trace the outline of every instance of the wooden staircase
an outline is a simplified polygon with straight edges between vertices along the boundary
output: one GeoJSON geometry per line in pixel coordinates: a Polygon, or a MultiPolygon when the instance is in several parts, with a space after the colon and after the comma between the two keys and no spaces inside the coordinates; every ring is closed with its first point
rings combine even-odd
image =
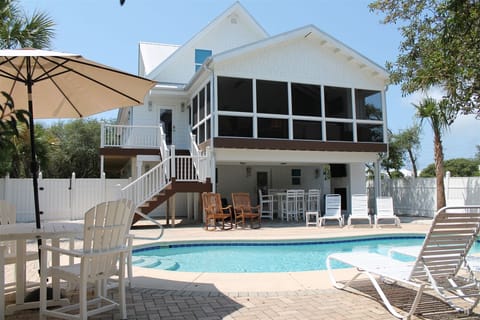
{"type": "MultiPolygon", "coordinates": [[[[172,179],[171,183],[160,192],[152,197],[139,207],[136,209],[147,215],[160,205],[167,201],[171,197],[177,193],[194,192],[192,193],[212,192],[212,186],[209,177],[206,182],[191,182],[177,181],[174,179],[172,179]]],[[[132,224],[133,226],[138,221],[143,219],[140,215],[136,214],[133,219],[132,224]]]]}
{"type": "MultiPolygon", "coordinates": [[[[121,190],[122,197],[132,201],[134,206],[138,212],[147,215],[160,205],[177,193],[199,193],[212,191],[212,187],[210,169],[210,152],[204,152],[199,149],[196,143],[195,135],[190,134],[191,145],[189,150],[176,150],[174,145],[167,146],[162,126],[159,127],[160,136],[160,148],[161,162],[130,183],[121,190]]],[[[143,219],[139,214],[135,214],[132,225],[143,219]]]]}

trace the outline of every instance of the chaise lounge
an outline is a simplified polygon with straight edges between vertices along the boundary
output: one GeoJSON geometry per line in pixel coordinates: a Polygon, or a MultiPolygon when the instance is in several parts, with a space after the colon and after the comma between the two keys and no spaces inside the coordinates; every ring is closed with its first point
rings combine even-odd
{"type": "Polygon", "coordinates": [[[415,262],[403,262],[390,257],[374,253],[335,253],[328,256],[326,262],[331,282],[337,289],[346,289],[356,279],[361,275],[365,275],[369,278],[388,310],[397,318],[408,319],[413,315],[419,303],[423,293],[428,288],[433,289],[439,298],[457,310],[469,314],[479,302],[480,294],[480,284],[476,279],[468,264],[467,254],[474,243],[480,230],[480,206],[469,206],[469,210],[442,208],[436,214],[429,231],[417,256],[415,262]],[[379,279],[412,288],[418,292],[408,312],[400,312],[395,309],[388,298],[387,293],[383,291],[379,283],[379,279]],[[356,268],[357,272],[352,279],[344,283],[338,282],[331,267],[334,260],[356,268]]]}

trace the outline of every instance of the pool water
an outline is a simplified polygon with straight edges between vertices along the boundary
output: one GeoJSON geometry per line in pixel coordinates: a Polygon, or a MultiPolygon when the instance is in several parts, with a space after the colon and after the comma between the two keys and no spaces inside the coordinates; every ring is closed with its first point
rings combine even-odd
{"type": "MultiPolygon", "coordinates": [[[[324,239],[315,241],[275,242],[257,242],[197,243],[193,242],[189,244],[173,245],[166,247],[156,247],[134,250],[133,255],[133,265],[135,266],[176,271],[191,272],[249,273],[254,272],[292,272],[318,270],[326,270],[325,260],[328,255],[335,252],[374,252],[387,255],[390,248],[398,246],[414,246],[422,244],[424,237],[416,236],[400,237],[374,238],[324,239]]],[[[471,252],[480,252],[480,245],[476,244],[471,252]]],[[[332,268],[343,268],[348,266],[337,263],[332,268]]]]}

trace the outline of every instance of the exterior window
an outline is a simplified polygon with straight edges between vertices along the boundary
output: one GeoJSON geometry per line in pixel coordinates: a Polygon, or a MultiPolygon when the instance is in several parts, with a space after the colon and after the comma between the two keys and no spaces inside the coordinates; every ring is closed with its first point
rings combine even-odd
{"type": "Polygon", "coordinates": [[[271,138],[288,139],[288,121],[289,120],[285,119],[258,118],[258,138],[271,138]]]}
{"type": "Polygon", "coordinates": [[[293,120],[293,131],[294,139],[313,140],[322,140],[322,126],[321,122],[317,121],[309,121],[293,120]]]}
{"type": "Polygon", "coordinates": [[[187,107],[189,118],[189,122],[190,126],[193,126],[192,121],[191,105],[188,105],[187,107]]]}
{"type": "Polygon", "coordinates": [[[219,116],[219,136],[245,137],[252,137],[253,133],[252,118],[248,117],[219,116]]]}
{"type": "Polygon", "coordinates": [[[330,141],[353,141],[353,133],[352,124],[350,123],[327,122],[326,127],[327,140],[330,141]]]}
{"type": "Polygon", "coordinates": [[[195,49],[195,71],[199,71],[198,70],[202,65],[206,59],[212,55],[212,51],[210,50],[199,49],[195,49]]]}
{"type": "Polygon", "coordinates": [[[292,109],[293,115],[316,116],[321,116],[321,93],[319,85],[314,85],[293,83],[291,84],[292,98],[292,109]]]}
{"type": "Polygon", "coordinates": [[[352,118],[352,108],[351,89],[347,88],[333,87],[324,86],[325,104],[325,109],[326,117],[339,118],[352,118]]]}
{"type": "Polygon", "coordinates": [[[360,142],[383,142],[383,126],[381,125],[359,124],[357,124],[357,140],[360,142]]]}
{"type": "Polygon", "coordinates": [[[256,83],[257,107],[257,113],[282,114],[288,114],[288,88],[286,82],[269,81],[261,80],[257,80],[256,83]]]}
{"type": "Polygon", "coordinates": [[[356,89],[355,92],[356,114],[356,118],[359,119],[378,120],[382,120],[382,103],[381,92],[379,91],[366,90],[356,89]]]}
{"type": "Polygon", "coordinates": [[[291,172],[292,185],[301,185],[301,169],[292,169],[291,172]]]}
{"type": "Polygon", "coordinates": [[[248,79],[224,77],[218,77],[218,107],[220,111],[254,112],[253,111],[252,80],[248,79]]]}

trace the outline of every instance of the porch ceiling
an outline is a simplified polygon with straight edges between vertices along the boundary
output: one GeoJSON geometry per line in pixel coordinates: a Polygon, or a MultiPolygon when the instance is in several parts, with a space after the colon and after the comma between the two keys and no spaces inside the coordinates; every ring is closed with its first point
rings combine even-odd
{"type": "Polygon", "coordinates": [[[377,153],[365,152],[336,152],[314,151],[277,150],[256,150],[234,149],[215,149],[215,157],[217,164],[248,165],[271,165],[275,166],[280,165],[293,165],[302,166],[315,165],[327,163],[363,163],[375,161],[378,157],[377,153]]]}

